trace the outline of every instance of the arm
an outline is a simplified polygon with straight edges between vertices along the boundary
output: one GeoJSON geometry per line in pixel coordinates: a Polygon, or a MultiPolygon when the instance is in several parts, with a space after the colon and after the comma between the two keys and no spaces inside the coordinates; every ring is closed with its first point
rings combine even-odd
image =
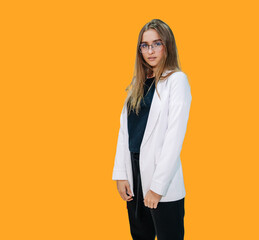
{"type": "Polygon", "coordinates": [[[170,85],[169,107],[168,120],[168,126],[166,132],[165,137],[162,148],[161,153],[157,161],[157,165],[153,176],[150,189],[156,193],[160,195],[165,196],[171,182],[175,175],[178,168],[179,168],[180,164],[179,158],[188,122],[190,106],[192,98],[188,81],[187,76],[183,73],[176,74],[173,79],[167,80],[172,81],[170,85]]]}
{"type": "Polygon", "coordinates": [[[115,161],[113,171],[112,180],[127,180],[126,166],[125,163],[125,139],[124,124],[123,117],[124,111],[127,111],[126,105],[124,105],[120,116],[120,127],[118,137],[117,145],[116,150],[115,161]]]}

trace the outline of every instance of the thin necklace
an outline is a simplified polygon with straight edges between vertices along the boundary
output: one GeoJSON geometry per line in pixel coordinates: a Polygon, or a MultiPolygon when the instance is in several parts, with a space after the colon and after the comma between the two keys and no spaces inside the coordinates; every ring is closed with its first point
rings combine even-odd
{"type": "Polygon", "coordinates": [[[152,86],[155,81],[155,79],[154,79],[151,84],[146,94],[147,95],[152,86]]]}

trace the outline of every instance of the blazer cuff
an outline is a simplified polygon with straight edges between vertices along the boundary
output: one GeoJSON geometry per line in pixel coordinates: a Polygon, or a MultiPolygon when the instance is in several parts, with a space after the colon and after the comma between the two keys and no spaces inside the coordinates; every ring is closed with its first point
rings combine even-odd
{"type": "Polygon", "coordinates": [[[167,192],[169,185],[165,185],[154,181],[153,180],[150,187],[150,191],[151,190],[156,193],[160,195],[165,196],[167,192]]]}
{"type": "Polygon", "coordinates": [[[124,170],[115,170],[113,171],[112,180],[128,180],[126,171],[124,170]]]}

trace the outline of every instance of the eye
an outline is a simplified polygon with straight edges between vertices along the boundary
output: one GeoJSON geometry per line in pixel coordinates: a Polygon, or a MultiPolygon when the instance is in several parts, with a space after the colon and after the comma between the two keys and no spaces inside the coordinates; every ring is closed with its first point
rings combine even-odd
{"type": "Polygon", "coordinates": [[[161,46],[163,44],[160,42],[156,42],[155,45],[157,46],[161,46]]]}
{"type": "Polygon", "coordinates": [[[146,48],[147,46],[147,44],[141,44],[141,48],[146,48]]]}

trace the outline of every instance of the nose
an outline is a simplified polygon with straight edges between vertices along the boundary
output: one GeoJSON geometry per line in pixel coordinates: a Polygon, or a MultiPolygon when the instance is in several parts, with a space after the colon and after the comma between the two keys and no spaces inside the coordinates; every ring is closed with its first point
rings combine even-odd
{"type": "Polygon", "coordinates": [[[150,54],[150,50],[151,48],[151,53],[154,51],[152,45],[149,45],[148,47],[148,51],[150,54]]]}

